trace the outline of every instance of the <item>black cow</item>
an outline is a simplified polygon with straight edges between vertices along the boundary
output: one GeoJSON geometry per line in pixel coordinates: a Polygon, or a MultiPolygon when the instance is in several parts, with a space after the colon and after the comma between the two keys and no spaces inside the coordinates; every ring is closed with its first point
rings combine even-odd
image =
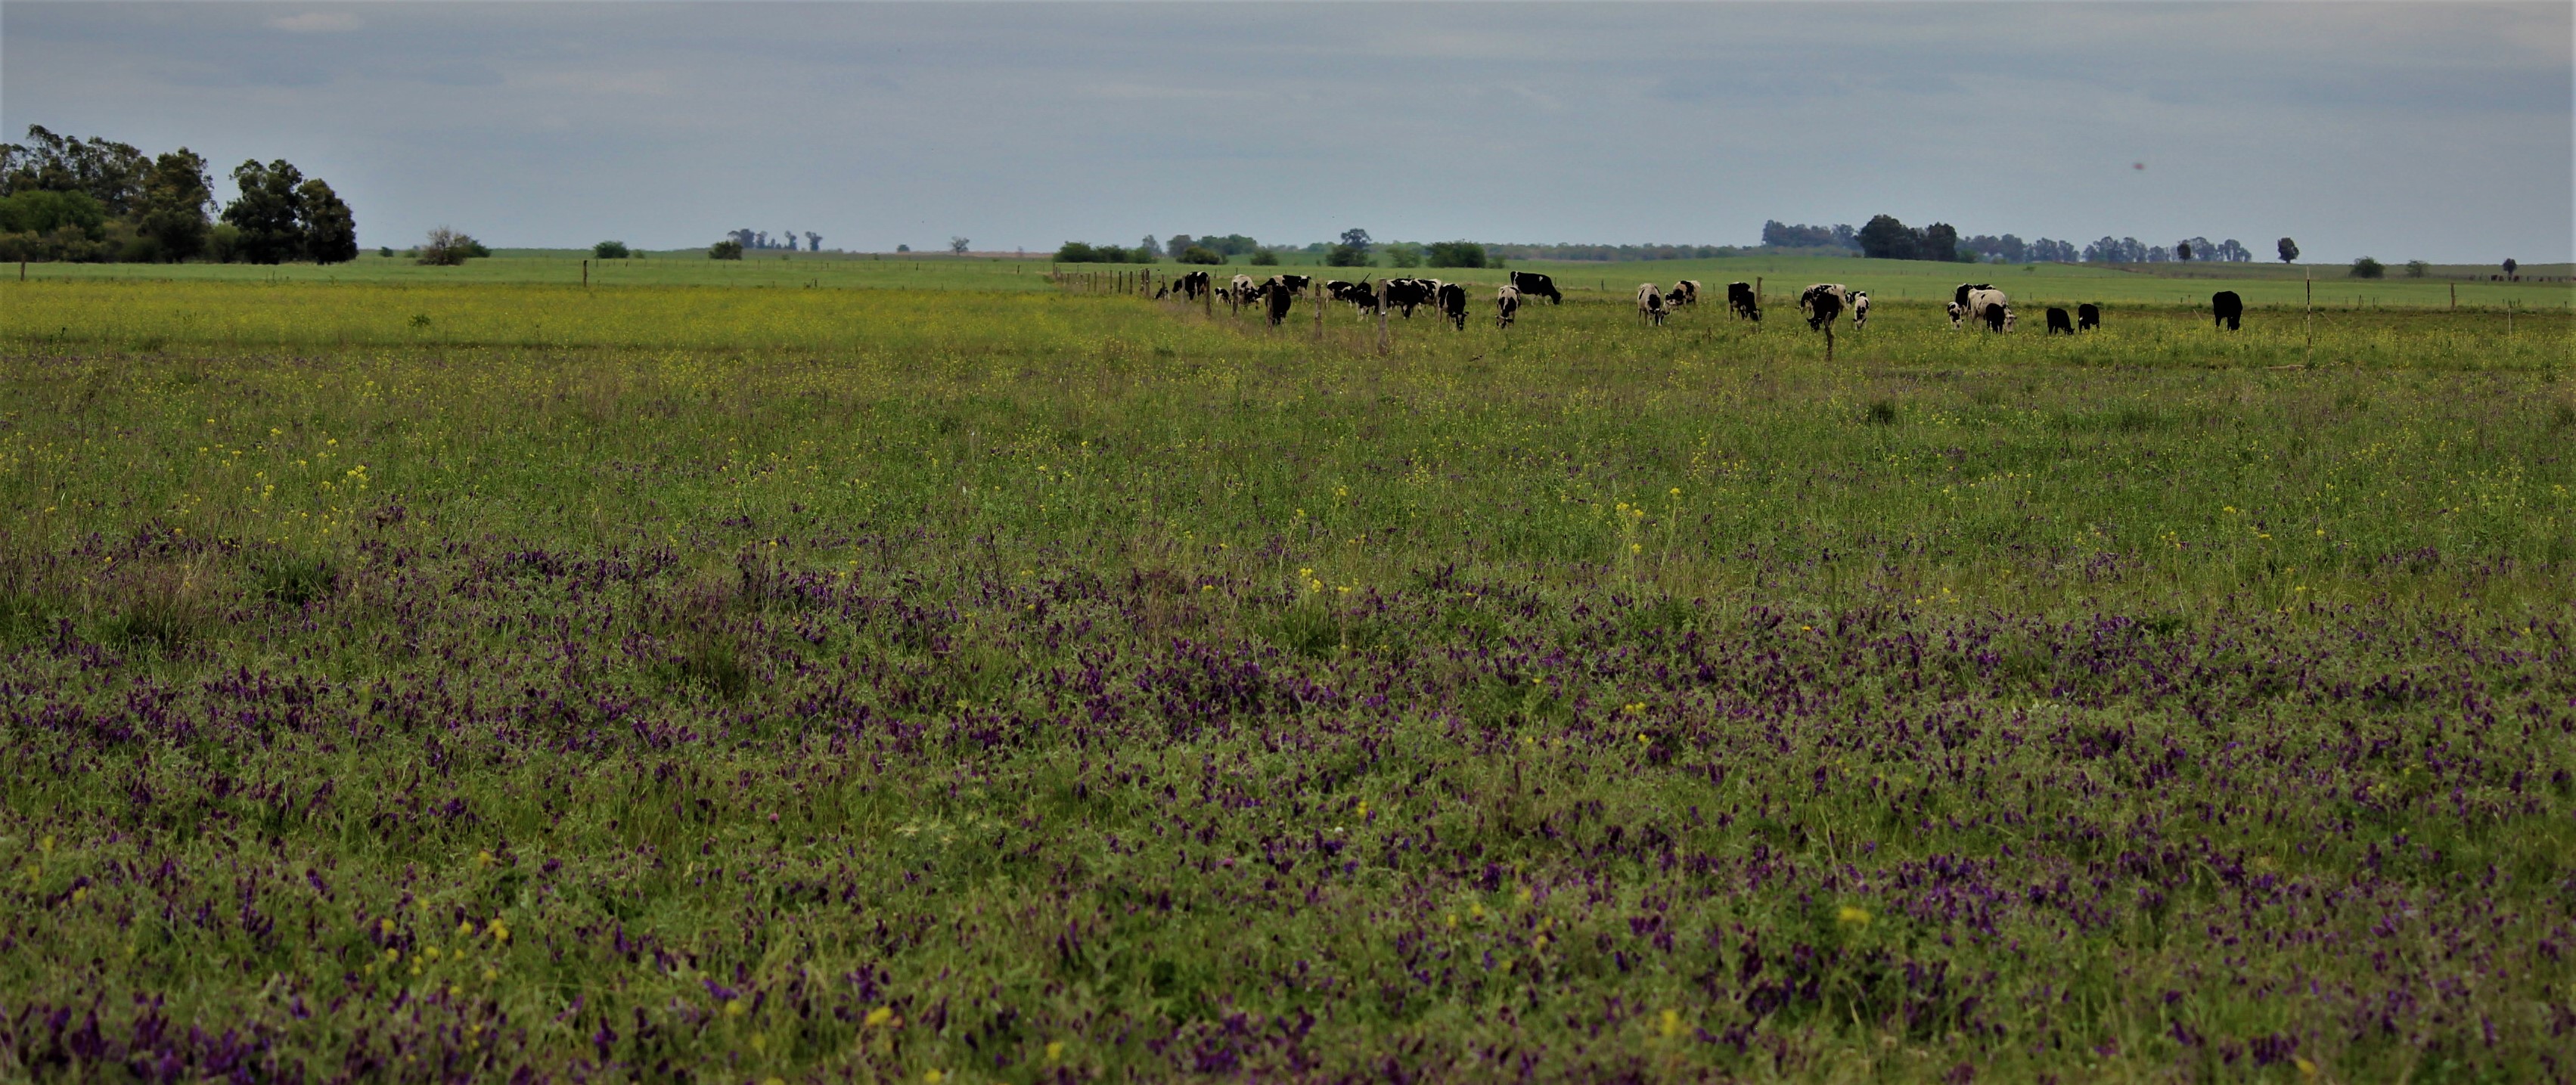
{"type": "Polygon", "coordinates": [[[2223,324],[2227,330],[2239,330],[2244,307],[2241,297],[2234,291],[2220,291],[2213,294],[2212,303],[2214,326],[2223,324]]]}
{"type": "Polygon", "coordinates": [[[1554,285],[1550,276],[1532,272],[1514,271],[1509,273],[1509,284],[1526,297],[1546,297],[1551,304],[1561,304],[1562,295],[1554,285]]]}
{"type": "Polygon", "coordinates": [[[1267,301],[1266,313],[1268,324],[1274,327],[1280,325],[1289,313],[1295,293],[1276,278],[1261,287],[1257,293],[1267,301]]]}
{"type": "Polygon", "coordinates": [[[2092,303],[2083,303],[2078,306],[2076,312],[2076,326],[2078,331],[2098,329],[2101,323],[2099,306],[2092,303]]]}
{"type": "Polygon", "coordinates": [[[1751,283],[1738,281],[1727,284],[1727,303],[1731,316],[1746,318],[1758,323],[1761,317],[1757,298],[1751,283]]]}
{"type": "Polygon", "coordinates": [[[1451,321],[1457,330],[1464,330],[1468,303],[1466,291],[1459,283],[1443,283],[1437,290],[1437,309],[1451,321]]]}
{"type": "Polygon", "coordinates": [[[1414,308],[1433,302],[1430,287],[1419,280],[1410,278],[1394,278],[1384,281],[1380,298],[1381,305],[1394,310],[1409,320],[1414,308]]]}
{"type": "Polygon", "coordinates": [[[2057,307],[2050,307],[2045,310],[2046,334],[2053,335],[2061,332],[2072,335],[2075,331],[2071,316],[2067,310],[2057,307]]]}
{"type": "Polygon", "coordinates": [[[1979,317],[1986,325],[1990,331],[1999,332],[2011,331],[2015,323],[2014,315],[2008,305],[2001,303],[1987,303],[1978,313],[1979,317]]]}

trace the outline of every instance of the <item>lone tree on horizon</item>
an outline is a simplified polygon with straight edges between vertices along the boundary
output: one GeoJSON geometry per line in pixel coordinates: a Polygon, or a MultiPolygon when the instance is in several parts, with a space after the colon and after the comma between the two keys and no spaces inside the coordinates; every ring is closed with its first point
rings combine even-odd
{"type": "Polygon", "coordinates": [[[2295,262],[2300,250],[2292,238],[2282,236],[2277,243],[2277,249],[2280,260],[2286,264],[2295,262]]]}
{"type": "Polygon", "coordinates": [[[963,236],[952,236],[949,247],[952,253],[958,255],[965,255],[969,250],[969,239],[963,236]]]}

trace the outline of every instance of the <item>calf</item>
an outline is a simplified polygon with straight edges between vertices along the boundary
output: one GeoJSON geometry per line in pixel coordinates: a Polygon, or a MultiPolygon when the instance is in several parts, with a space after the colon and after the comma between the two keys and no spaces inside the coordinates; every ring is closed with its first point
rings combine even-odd
{"type": "Polygon", "coordinates": [[[2092,303],[2083,303],[2078,306],[2076,312],[2076,327],[2078,331],[2098,329],[2101,323],[2099,306],[2092,303]]]}
{"type": "Polygon", "coordinates": [[[1664,295],[1654,283],[1641,283],[1636,292],[1636,303],[1640,317],[1651,321],[1654,326],[1662,326],[1670,312],[1664,295]]]}
{"type": "Polygon", "coordinates": [[[2009,313],[2009,300],[2004,292],[1985,286],[1969,287],[1962,302],[1969,317],[1985,322],[1992,331],[2010,331],[2009,313]]]}
{"type": "Polygon", "coordinates": [[[1695,280],[1683,279],[1677,281],[1673,288],[1668,292],[1668,296],[1676,305],[1687,306],[1696,304],[1700,284],[1695,280]]]}
{"type": "Polygon", "coordinates": [[[2015,317],[2008,304],[1996,302],[1986,304],[1978,310],[1979,319],[1993,332],[2008,332],[2013,330],[2015,323],[2015,317]]]}
{"type": "Polygon", "coordinates": [[[1758,300],[1751,283],[1738,281],[1727,284],[1727,303],[1731,316],[1749,319],[1757,323],[1761,320],[1758,300]]]}
{"type": "Polygon", "coordinates": [[[1865,328],[1870,309],[1870,300],[1866,292],[1854,292],[1851,296],[1852,322],[1855,329],[1865,328]]]}
{"type": "Polygon", "coordinates": [[[1498,326],[1507,329],[1512,325],[1521,302],[1521,291],[1513,285],[1505,285],[1499,288],[1496,297],[1498,326]]]}
{"type": "Polygon", "coordinates": [[[1466,290],[1458,283],[1443,283],[1437,289],[1436,298],[1438,310],[1452,322],[1455,329],[1463,331],[1465,325],[1468,305],[1466,290]]]}
{"type": "Polygon", "coordinates": [[[2214,326],[2222,324],[2229,330],[2239,330],[2244,307],[2241,297],[2234,291],[2219,291],[2213,295],[2212,306],[2214,326]]]}
{"type": "Polygon", "coordinates": [[[1509,273],[1509,285],[1525,296],[1547,298],[1551,304],[1561,304],[1562,295],[1554,285],[1550,276],[1532,272],[1513,271],[1509,273]]]}
{"type": "Polygon", "coordinates": [[[2046,326],[2045,333],[2049,335],[2063,333],[2073,335],[2075,330],[2071,316],[2067,310],[2057,307],[2048,307],[2045,311],[2046,326]]]}

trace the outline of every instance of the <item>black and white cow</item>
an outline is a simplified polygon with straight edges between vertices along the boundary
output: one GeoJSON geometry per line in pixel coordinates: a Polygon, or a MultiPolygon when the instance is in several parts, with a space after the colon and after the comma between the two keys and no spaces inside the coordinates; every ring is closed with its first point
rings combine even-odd
{"type": "Polygon", "coordinates": [[[1365,280],[1358,283],[1336,280],[1328,281],[1322,285],[1326,296],[1334,300],[1352,304],[1364,314],[1373,314],[1378,306],[1375,289],[1365,280]]]}
{"type": "Polygon", "coordinates": [[[1266,302],[1266,313],[1268,324],[1274,327],[1278,326],[1286,319],[1296,292],[1285,285],[1281,277],[1275,277],[1258,288],[1260,294],[1266,302]]]}
{"type": "Polygon", "coordinates": [[[2241,297],[2234,291],[2219,291],[2212,296],[2212,308],[2215,326],[2222,324],[2229,330],[2239,330],[2244,307],[2241,297]]]}
{"type": "Polygon", "coordinates": [[[1434,300],[1431,288],[1421,280],[1410,278],[1392,278],[1381,283],[1380,304],[1384,307],[1392,309],[1409,320],[1415,308],[1429,303],[1434,300]]]}
{"type": "Polygon", "coordinates": [[[1677,281],[1667,295],[1676,306],[1690,306],[1696,304],[1700,285],[1696,280],[1683,279],[1677,281]]]}
{"type": "Polygon", "coordinates": [[[1283,274],[1272,276],[1272,282],[1284,284],[1288,290],[1302,295],[1313,282],[1312,277],[1300,274],[1283,274]]]}
{"type": "Polygon", "coordinates": [[[1812,284],[1802,292],[1799,299],[1800,310],[1806,314],[1811,330],[1823,329],[1837,319],[1847,307],[1849,294],[1842,284],[1812,284]]]}
{"type": "Polygon", "coordinates": [[[1852,318],[1852,322],[1855,329],[1865,328],[1870,310],[1870,299],[1866,292],[1855,291],[1850,295],[1852,318]]]}
{"type": "Polygon", "coordinates": [[[1751,283],[1738,281],[1727,284],[1727,305],[1732,316],[1748,319],[1758,323],[1761,317],[1757,297],[1751,283]]]}
{"type": "Polygon", "coordinates": [[[1437,289],[1436,296],[1437,306],[1442,315],[1451,321],[1455,329],[1463,331],[1467,316],[1468,300],[1466,291],[1462,285],[1455,283],[1442,283],[1437,289]]]}
{"type": "Polygon", "coordinates": [[[1991,284],[1959,284],[1954,291],[1954,296],[1951,303],[1950,314],[1955,331],[1960,328],[1964,319],[1975,314],[1978,310],[1970,303],[1969,294],[1974,291],[1992,289],[1991,284]]]}
{"type": "Polygon", "coordinates": [[[1637,309],[1640,317],[1648,320],[1655,326],[1662,326],[1670,313],[1665,296],[1654,283],[1640,283],[1636,292],[1637,309]]]}
{"type": "Polygon", "coordinates": [[[2046,326],[2045,333],[2049,335],[2063,333],[2073,335],[2075,330],[2071,314],[2065,309],[2058,307],[2048,307],[2045,311],[2046,326]]]}
{"type": "Polygon", "coordinates": [[[1521,292],[1516,286],[1504,285],[1498,289],[1496,299],[1498,326],[1507,329],[1512,325],[1521,303],[1521,292]]]}
{"type": "Polygon", "coordinates": [[[1563,297],[1548,275],[1532,272],[1514,271],[1509,273],[1509,285],[1528,298],[1544,297],[1552,304],[1561,304],[1563,297]]]}
{"type": "Polygon", "coordinates": [[[1967,315],[1986,324],[1990,331],[2011,331],[2014,324],[2008,298],[2004,292],[1987,286],[1973,286],[1968,288],[1960,304],[1964,305],[1967,315]]]}
{"type": "Polygon", "coordinates": [[[2093,303],[2081,303],[2076,309],[2076,326],[2078,331],[2099,329],[2101,322],[2100,309],[2098,305],[2093,303]]]}

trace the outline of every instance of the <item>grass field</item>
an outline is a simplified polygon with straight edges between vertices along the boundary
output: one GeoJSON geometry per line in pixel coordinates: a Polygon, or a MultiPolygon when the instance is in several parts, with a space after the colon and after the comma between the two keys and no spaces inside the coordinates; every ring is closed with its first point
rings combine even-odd
{"type": "Polygon", "coordinates": [[[1647,330],[1618,296],[1529,309],[1511,334],[1400,321],[1388,356],[1346,311],[1282,328],[1129,297],[996,289],[1005,271],[949,268],[921,289],[464,281],[50,279],[0,285],[0,857],[0,1074],[68,1078],[1086,1081],[1094,1078],[2564,1081],[2576,1005],[2576,392],[2565,290],[2452,314],[2419,297],[2301,317],[2266,309],[2236,336],[2103,272],[2110,324],[2083,339],[1953,333],[1928,299],[1900,295],[1828,360],[1781,300],[1759,332],[1708,305],[1647,330]]]}
{"type": "MultiPolygon", "coordinates": [[[[1552,274],[1568,292],[1626,299],[1641,281],[1668,285],[1686,277],[1719,287],[1730,281],[1760,282],[1765,295],[1786,301],[1811,282],[1840,282],[1872,294],[1874,302],[1947,300],[1962,281],[1991,282],[2009,291],[2020,306],[2083,302],[2205,308],[2211,291],[2233,288],[2255,309],[2305,308],[2312,300],[2300,275],[2314,273],[2313,304],[2322,309],[2428,308],[2483,310],[2567,310],[2576,294],[2564,265],[2528,268],[2526,281],[2515,283],[2403,278],[2352,281],[2339,266],[2291,268],[2278,265],[1967,265],[1825,257],[1741,257],[1722,259],[1615,263],[1525,262],[1512,267],[1552,274]]],[[[1188,269],[1181,265],[1051,265],[1044,253],[1025,259],[914,254],[876,258],[863,254],[754,254],[739,262],[710,260],[697,252],[654,253],[642,259],[590,262],[591,285],[1011,291],[1048,292],[1057,288],[1048,272],[1168,276],[1188,269]]],[[[406,258],[366,255],[348,265],[28,264],[29,281],[224,282],[269,284],[581,285],[585,253],[575,250],[503,250],[501,255],[452,267],[424,267],[406,258]]],[[[1327,269],[1291,262],[1306,272],[1350,278],[1406,273],[1490,286],[1504,281],[1502,271],[1471,269],[1327,269]]],[[[1267,275],[1273,270],[1237,263],[1216,272],[1267,275]]]]}

